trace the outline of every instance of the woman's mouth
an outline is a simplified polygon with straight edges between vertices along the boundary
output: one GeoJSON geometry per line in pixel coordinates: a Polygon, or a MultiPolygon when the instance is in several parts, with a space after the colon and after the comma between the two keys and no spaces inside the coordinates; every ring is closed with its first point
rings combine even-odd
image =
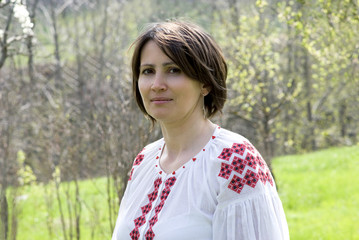
{"type": "Polygon", "coordinates": [[[151,98],[150,100],[152,103],[159,104],[167,103],[173,100],[171,98],[159,97],[154,97],[156,98],[151,98]]]}

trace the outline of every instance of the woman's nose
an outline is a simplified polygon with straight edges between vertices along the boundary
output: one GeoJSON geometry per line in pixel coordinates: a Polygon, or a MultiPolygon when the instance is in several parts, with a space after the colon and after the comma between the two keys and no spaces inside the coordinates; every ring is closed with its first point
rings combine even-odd
{"type": "Polygon", "coordinates": [[[156,73],[153,80],[151,88],[151,90],[156,91],[164,91],[167,87],[165,79],[165,76],[161,73],[156,73]]]}

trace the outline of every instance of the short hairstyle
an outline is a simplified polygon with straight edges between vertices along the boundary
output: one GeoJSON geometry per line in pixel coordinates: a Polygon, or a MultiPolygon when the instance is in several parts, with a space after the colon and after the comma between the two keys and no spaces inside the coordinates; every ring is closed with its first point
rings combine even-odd
{"type": "Polygon", "coordinates": [[[204,102],[205,114],[208,119],[213,116],[218,112],[222,112],[223,107],[227,96],[226,82],[227,74],[227,66],[222,51],[213,38],[200,27],[192,23],[180,21],[167,21],[169,22],[156,23],[151,25],[143,32],[138,37],[132,45],[134,48],[132,59],[132,79],[133,93],[137,103],[142,112],[154,122],[154,118],[148,114],[145,108],[139,91],[138,80],[140,75],[141,53],[144,46],[148,41],[154,41],[159,47],[174,63],[178,65],[187,76],[202,83],[209,89],[209,93],[204,98],[204,102]]]}

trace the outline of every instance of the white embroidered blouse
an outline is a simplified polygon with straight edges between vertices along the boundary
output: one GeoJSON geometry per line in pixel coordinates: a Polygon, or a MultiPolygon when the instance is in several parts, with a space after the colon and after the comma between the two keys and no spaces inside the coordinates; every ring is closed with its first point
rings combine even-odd
{"type": "Polygon", "coordinates": [[[161,139],[145,147],[138,155],[134,161],[127,187],[119,209],[119,213],[113,235],[111,240],[151,240],[285,240],[290,239],[286,220],[282,205],[277,193],[274,181],[266,164],[258,152],[246,138],[218,126],[211,139],[201,151],[189,161],[172,173],[167,174],[160,168],[159,160],[165,141],[161,139]]]}

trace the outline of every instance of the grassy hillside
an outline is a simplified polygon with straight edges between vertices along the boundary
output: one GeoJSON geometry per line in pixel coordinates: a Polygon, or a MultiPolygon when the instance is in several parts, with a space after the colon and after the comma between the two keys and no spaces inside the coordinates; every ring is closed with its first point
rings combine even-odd
{"type": "Polygon", "coordinates": [[[279,191],[286,213],[292,240],[325,239],[325,240],[344,239],[348,240],[355,239],[359,239],[359,226],[358,228],[359,217],[359,146],[353,147],[333,148],[308,154],[289,156],[285,156],[274,159],[273,166],[277,180],[279,191]]]}
{"type": "MultiPolygon", "coordinates": [[[[310,240],[359,239],[359,229],[357,225],[359,221],[359,176],[359,146],[354,147],[334,148],[313,153],[300,155],[277,157],[273,162],[278,188],[286,213],[292,240],[310,240]]],[[[32,186],[21,190],[21,197],[17,202],[19,211],[18,240],[51,239],[63,239],[61,223],[54,186],[48,185],[47,187],[41,186],[32,186]],[[49,237],[47,220],[49,220],[53,236],[49,237]],[[50,212],[46,206],[46,198],[50,206],[50,212]]],[[[84,181],[80,183],[80,191],[82,204],[81,239],[108,239],[112,231],[109,226],[106,190],[106,180],[102,178],[90,181],[84,181]]],[[[67,201],[65,194],[62,198],[62,205],[66,218],[68,215],[67,201]]],[[[63,195],[68,187],[73,188],[73,184],[63,183],[60,190],[63,195]]]]}

